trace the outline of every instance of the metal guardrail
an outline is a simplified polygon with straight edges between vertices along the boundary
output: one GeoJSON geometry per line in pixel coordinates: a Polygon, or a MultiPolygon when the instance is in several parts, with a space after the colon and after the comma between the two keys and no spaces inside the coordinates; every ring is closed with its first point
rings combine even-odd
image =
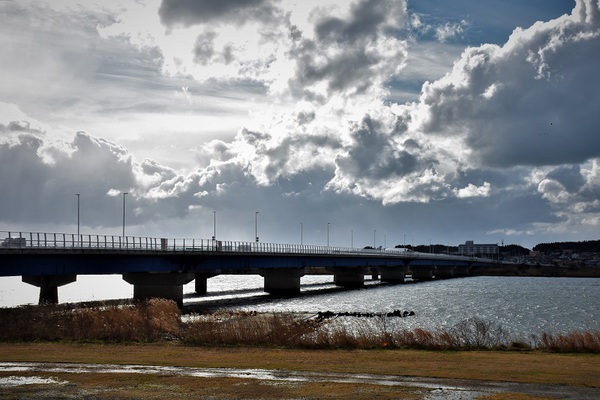
{"type": "Polygon", "coordinates": [[[473,257],[458,256],[430,253],[420,253],[402,249],[376,249],[337,247],[312,245],[283,244],[256,242],[224,241],[209,239],[179,239],[125,236],[30,232],[22,232],[0,231],[0,250],[9,249],[52,249],[77,250],[118,251],[194,252],[227,253],[297,254],[324,255],[382,255],[403,258],[430,258],[465,260],[474,260],[473,257]]]}

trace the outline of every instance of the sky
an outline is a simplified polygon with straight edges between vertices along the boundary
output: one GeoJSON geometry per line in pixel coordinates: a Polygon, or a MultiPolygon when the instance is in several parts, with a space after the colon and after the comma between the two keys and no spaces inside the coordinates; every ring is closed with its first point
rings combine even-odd
{"type": "Polygon", "coordinates": [[[2,0],[0,10],[0,231],[77,232],[88,234],[122,235],[124,203],[127,235],[180,238],[210,238],[215,232],[219,240],[253,241],[256,229],[261,242],[318,244],[337,246],[394,246],[400,244],[460,244],[472,239],[477,243],[517,244],[530,248],[542,242],[600,239],[600,0],[451,0],[303,0],[131,0],[78,1],[2,0]]]}

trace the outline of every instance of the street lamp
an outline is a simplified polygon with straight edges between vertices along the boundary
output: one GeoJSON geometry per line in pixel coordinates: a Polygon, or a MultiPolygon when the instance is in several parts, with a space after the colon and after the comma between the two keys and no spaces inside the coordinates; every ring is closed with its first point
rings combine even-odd
{"type": "Polygon", "coordinates": [[[255,213],[255,239],[257,243],[259,242],[258,229],[257,231],[258,223],[258,216],[259,212],[257,210],[255,213]]]}
{"type": "Polygon", "coordinates": [[[213,233],[212,240],[216,240],[216,211],[213,211],[213,233]]]}
{"type": "Polygon", "coordinates": [[[303,245],[303,224],[301,221],[300,225],[301,241],[301,245],[303,245]]]}
{"type": "Polygon", "coordinates": [[[353,230],[351,230],[351,248],[354,248],[353,243],[353,230]]]}
{"type": "Polygon", "coordinates": [[[126,222],[125,215],[125,198],[128,193],[129,192],[123,192],[123,238],[125,235],[125,220],[126,222]]]}
{"type": "Polygon", "coordinates": [[[77,198],[77,234],[79,237],[80,231],[80,194],[78,193],[76,194],[77,198]]]}
{"type": "Polygon", "coordinates": [[[376,248],[376,230],[374,230],[373,239],[373,248],[376,248]]]}
{"type": "Polygon", "coordinates": [[[329,239],[330,226],[330,222],[328,222],[327,225],[327,246],[328,248],[330,244],[329,239]]]}

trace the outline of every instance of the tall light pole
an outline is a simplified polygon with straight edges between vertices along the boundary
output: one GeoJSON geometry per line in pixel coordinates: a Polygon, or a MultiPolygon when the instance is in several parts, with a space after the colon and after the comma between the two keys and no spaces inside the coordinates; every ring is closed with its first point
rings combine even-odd
{"type": "Polygon", "coordinates": [[[77,198],[77,234],[79,237],[80,231],[80,194],[78,193],[76,194],[77,198]]]}
{"type": "Polygon", "coordinates": [[[330,222],[328,222],[327,225],[327,246],[328,248],[330,244],[329,240],[330,226],[330,222]]]}
{"type": "Polygon", "coordinates": [[[257,243],[259,242],[258,229],[257,230],[258,224],[258,216],[259,212],[257,210],[255,213],[255,239],[257,243]]]}
{"type": "Polygon", "coordinates": [[[351,248],[354,248],[353,243],[353,230],[351,230],[351,248]]]}
{"type": "Polygon", "coordinates": [[[212,239],[215,240],[216,240],[216,211],[213,211],[213,234],[212,239]]]}
{"type": "Polygon", "coordinates": [[[374,230],[373,237],[373,248],[376,248],[376,230],[374,230]]]}
{"type": "Polygon", "coordinates": [[[301,221],[300,225],[301,241],[301,245],[303,245],[303,224],[301,221]]]}
{"type": "Polygon", "coordinates": [[[123,238],[125,235],[125,220],[126,222],[125,215],[125,199],[128,192],[123,192],[123,238]]]}

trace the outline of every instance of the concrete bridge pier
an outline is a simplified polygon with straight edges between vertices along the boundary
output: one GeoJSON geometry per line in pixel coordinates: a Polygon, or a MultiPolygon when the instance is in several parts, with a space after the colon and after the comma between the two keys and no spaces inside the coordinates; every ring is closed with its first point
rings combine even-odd
{"type": "Polygon", "coordinates": [[[208,279],[218,275],[217,273],[196,273],[195,276],[195,292],[200,295],[205,295],[207,292],[207,281],[208,279]]]}
{"type": "Polygon", "coordinates": [[[412,279],[415,280],[432,280],[434,276],[435,266],[412,266],[410,268],[412,272],[412,279]]]}
{"type": "Polygon", "coordinates": [[[52,275],[30,276],[22,276],[22,281],[40,288],[39,304],[49,303],[54,304],[58,304],[58,287],[75,282],[77,276],[73,274],[71,275],[52,275]]]}
{"type": "Polygon", "coordinates": [[[364,286],[364,279],[365,271],[361,268],[334,268],[334,284],[337,286],[341,286],[347,288],[359,288],[364,286]]]}
{"type": "Polygon", "coordinates": [[[404,283],[405,279],[406,272],[404,267],[395,267],[383,266],[378,268],[381,275],[381,281],[391,283],[404,283]]]}
{"type": "Polygon", "coordinates": [[[192,272],[137,272],[133,273],[127,273],[123,274],[123,279],[134,286],[134,300],[143,300],[151,298],[163,298],[175,301],[181,307],[183,304],[183,285],[192,281],[196,275],[192,272]]]}
{"type": "Polygon", "coordinates": [[[264,291],[273,295],[285,297],[297,295],[300,293],[300,278],[305,275],[305,268],[295,269],[273,269],[261,269],[259,272],[264,279],[264,291]]]}
{"type": "Polygon", "coordinates": [[[470,271],[470,266],[466,265],[464,266],[456,266],[455,270],[454,271],[454,277],[466,277],[469,275],[470,271]]]}
{"type": "Polygon", "coordinates": [[[455,277],[454,273],[456,268],[455,266],[437,266],[435,270],[435,278],[438,279],[447,279],[455,277]]]}

